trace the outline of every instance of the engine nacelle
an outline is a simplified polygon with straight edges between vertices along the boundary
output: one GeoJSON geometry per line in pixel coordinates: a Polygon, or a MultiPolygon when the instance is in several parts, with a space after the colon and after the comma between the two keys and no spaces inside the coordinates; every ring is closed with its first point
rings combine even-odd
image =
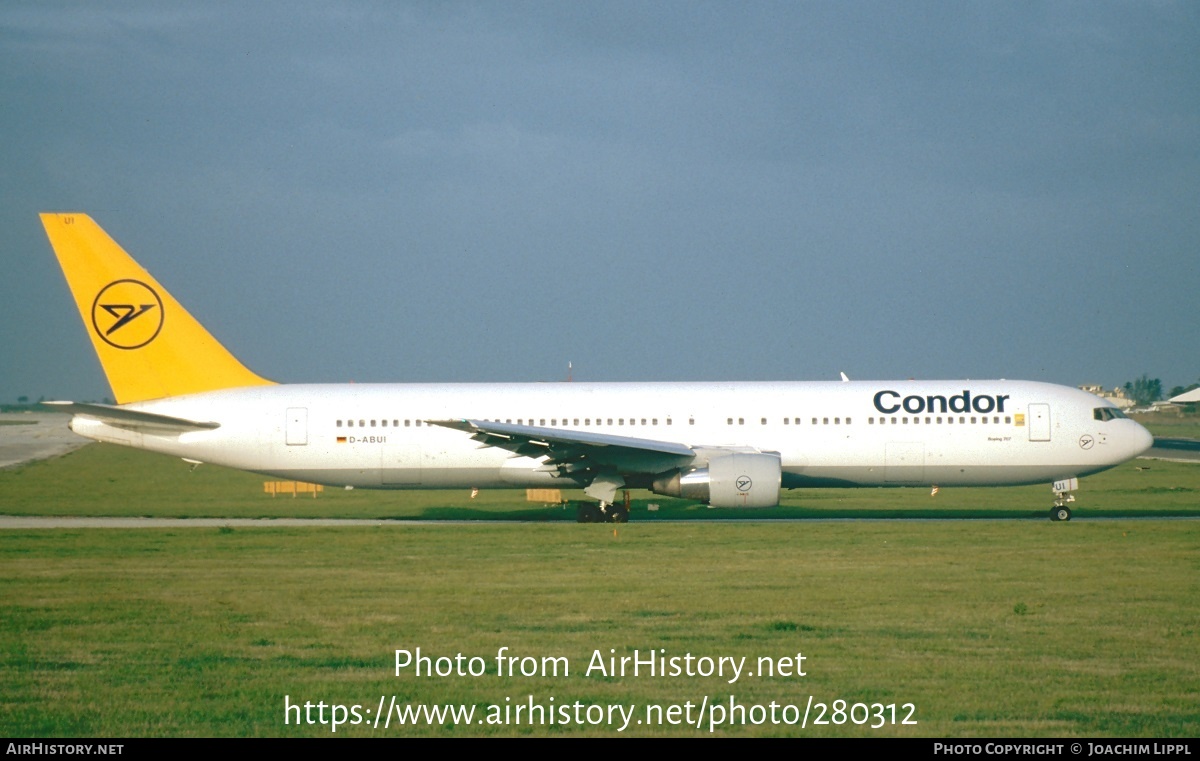
{"type": "Polygon", "coordinates": [[[695,468],[687,471],[675,470],[659,475],[653,482],[651,490],[657,494],[701,501],[714,507],[729,508],[747,508],[770,507],[778,505],[781,491],[781,462],[779,453],[745,453],[733,452],[710,458],[706,468],[695,468]]]}

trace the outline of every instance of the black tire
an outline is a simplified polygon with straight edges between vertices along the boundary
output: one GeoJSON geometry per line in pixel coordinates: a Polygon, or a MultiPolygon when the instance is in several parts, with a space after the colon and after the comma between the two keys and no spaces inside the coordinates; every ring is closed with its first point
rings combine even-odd
{"type": "Polygon", "coordinates": [[[598,505],[594,503],[580,503],[577,508],[577,523],[596,523],[603,521],[603,515],[600,511],[598,505]]]}
{"type": "Polygon", "coordinates": [[[629,512],[624,506],[613,506],[609,507],[608,516],[608,520],[613,523],[627,523],[629,520],[629,512]]]}
{"type": "Polygon", "coordinates": [[[1051,511],[1050,517],[1052,521],[1061,522],[1065,522],[1071,520],[1071,510],[1065,506],[1055,506],[1051,511]]]}

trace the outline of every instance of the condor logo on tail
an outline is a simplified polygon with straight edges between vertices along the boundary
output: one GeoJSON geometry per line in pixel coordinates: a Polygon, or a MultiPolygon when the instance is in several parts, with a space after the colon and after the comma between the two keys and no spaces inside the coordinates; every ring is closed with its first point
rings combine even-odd
{"type": "Polygon", "coordinates": [[[145,346],[155,339],[162,328],[164,317],[162,300],[154,289],[141,281],[130,279],[121,279],[113,282],[104,287],[97,296],[92,307],[92,323],[97,335],[108,344],[119,349],[136,349],[145,346]]]}

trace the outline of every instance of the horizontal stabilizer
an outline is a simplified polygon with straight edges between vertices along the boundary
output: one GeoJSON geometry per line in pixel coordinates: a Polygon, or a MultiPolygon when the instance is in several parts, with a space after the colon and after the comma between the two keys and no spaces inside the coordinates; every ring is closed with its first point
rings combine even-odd
{"type": "Polygon", "coordinates": [[[65,401],[49,401],[41,403],[54,410],[72,413],[76,415],[94,419],[128,430],[143,431],[149,433],[162,433],[166,432],[181,433],[193,431],[212,430],[221,427],[217,422],[202,422],[104,404],[84,403],[65,401]]]}

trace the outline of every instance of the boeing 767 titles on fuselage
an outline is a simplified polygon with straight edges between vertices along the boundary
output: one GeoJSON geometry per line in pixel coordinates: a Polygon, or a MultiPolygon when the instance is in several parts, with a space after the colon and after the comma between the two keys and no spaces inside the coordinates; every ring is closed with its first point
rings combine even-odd
{"type": "Polygon", "coordinates": [[[52,403],[74,414],[70,429],[89,438],[289,479],[359,488],[417,489],[578,487],[598,502],[580,506],[580,520],[626,521],[628,514],[615,498],[620,489],[639,488],[727,508],[776,506],[783,488],[1051,484],[1055,495],[1051,518],[1066,521],[1078,478],[1116,466],[1144,452],[1153,443],[1150,434],[1108,402],[1078,389],[1028,381],[976,381],[407,384],[282,385],[250,372],[88,216],[78,213],[42,214],[43,223],[118,404],[52,403]]]}

